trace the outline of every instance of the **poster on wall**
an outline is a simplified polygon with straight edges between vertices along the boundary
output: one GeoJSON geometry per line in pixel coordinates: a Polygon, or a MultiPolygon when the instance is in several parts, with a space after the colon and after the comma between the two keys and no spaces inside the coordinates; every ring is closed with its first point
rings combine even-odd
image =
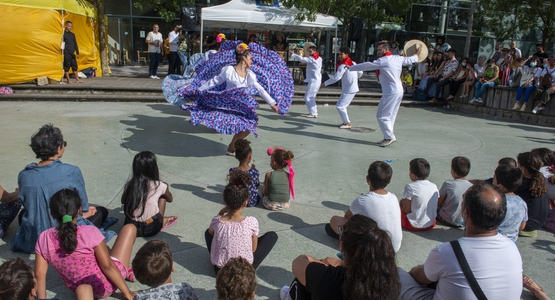
{"type": "Polygon", "coordinates": [[[259,6],[266,6],[279,7],[279,3],[278,0],[256,0],[256,5],[259,6]]]}
{"type": "Polygon", "coordinates": [[[256,37],[256,43],[266,48],[270,47],[269,46],[269,33],[270,32],[266,31],[248,30],[248,36],[247,34],[248,39],[252,36],[250,35],[255,35],[256,37]]]}

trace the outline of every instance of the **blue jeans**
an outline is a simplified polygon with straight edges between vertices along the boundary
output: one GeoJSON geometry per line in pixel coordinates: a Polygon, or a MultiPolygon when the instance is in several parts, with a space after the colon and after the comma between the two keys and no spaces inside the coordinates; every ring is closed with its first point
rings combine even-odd
{"type": "Polygon", "coordinates": [[[524,98],[523,102],[526,104],[531,94],[536,88],[536,86],[530,86],[525,88],[521,86],[519,86],[517,90],[516,98],[516,102],[520,101],[521,98],[524,92],[524,98]]]}
{"type": "Polygon", "coordinates": [[[160,53],[149,53],[150,59],[149,72],[149,76],[156,76],[157,71],[160,61],[160,53]]]}
{"type": "MultiPolygon", "coordinates": [[[[182,66],[182,70],[184,71],[185,70],[187,66],[188,60],[186,52],[177,51],[178,54],[180,58],[182,66]]],[[[183,74],[178,74],[181,75],[183,74]]]]}
{"type": "Polygon", "coordinates": [[[486,89],[486,88],[495,86],[498,84],[494,82],[481,83],[483,82],[476,82],[475,84],[476,92],[476,96],[475,94],[474,98],[481,98],[486,89]]]}

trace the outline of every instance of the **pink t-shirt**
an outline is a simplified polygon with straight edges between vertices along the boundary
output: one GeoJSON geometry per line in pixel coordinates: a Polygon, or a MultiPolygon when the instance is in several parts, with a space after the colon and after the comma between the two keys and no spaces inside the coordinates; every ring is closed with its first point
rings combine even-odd
{"type": "MultiPolygon", "coordinates": [[[[94,248],[104,241],[104,237],[98,228],[94,226],[83,225],[78,227],[77,232],[77,246],[75,251],[68,255],[61,247],[56,228],[51,228],[41,233],[35,247],[36,254],[41,256],[51,265],[56,269],[63,281],[66,287],[75,293],[76,288],[82,284],[90,284],[93,288],[94,298],[104,298],[110,295],[117,289],[106,277],[99,266],[95,255],[94,248]]],[[[115,261],[116,265],[122,274],[122,276],[126,276],[127,271],[121,263],[115,261]]]]}
{"type": "Polygon", "coordinates": [[[137,222],[144,222],[155,215],[159,213],[159,209],[158,202],[159,198],[166,193],[167,188],[167,184],[159,181],[150,181],[149,184],[150,188],[149,189],[149,195],[147,199],[146,205],[144,209],[144,212],[141,217],[142,207],[142,202],[139,206],[134,212],[134,216],[133,220],[137,222]]]}
{"type": "Polygon", "coordinates": [[[214,231],[214,237],[211,248],[211,263],[222,269],[229,259],[237,257],[242,257],[252,264],[253,262],[252,239],[253,236],[257,236],[259,232],[258,222],[256,218],[251,216],[248,216],[240,222],[221,221],[221,215],[218,215],[213,218],[209,228],[214,231]]]}

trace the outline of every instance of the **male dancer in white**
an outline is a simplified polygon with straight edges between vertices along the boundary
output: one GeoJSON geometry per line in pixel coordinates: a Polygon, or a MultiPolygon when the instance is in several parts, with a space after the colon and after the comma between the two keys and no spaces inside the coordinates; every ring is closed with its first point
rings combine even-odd
{"type": "Polygon", "coordinates": [[[312,46],[308,48],[309,57],[302,57],[296,54],[290,49],[290,54],[292,58],[296,60],[307,64],[306,71],[306,77],[305,82],[308,82],[304,98],[308,108],[309,114],[305,117],[312,118],[317,118],[318,114],[316,103],[316,97],[321,85],[321,75],[322,59],[318,54],[316,46],[312,46]]]}
{"type": "Polygon", "coordinates": [[[393,129],[395,121],[403,95],[403,87],[400,77],[403,65],[409,65],[417,62],[421,49],[419,48],[414,56],[406,57],[394,55],[390,52],[390,45],[386,42],[378,45],[378,59],[372,62],[366,62],[348,68],[351,71],[366,71],[379,70],[376,72],[382,87],[382,96],[379,102],[378,109],[376,115],[379,125],[384,137],[384,139],[378,143],[380,147],[387,147],[396,141],[393,129]]]}
{"type": "Polygon", "coordinates": [[[353,72],[349,72],[347,68],[356,64],[349,56],[350,52],[350,48],[346,47],[341,47],[339,57],[342,60],[337,64],[335,76],[322,83],[322,87],[333,84],[340,80],[342,81],[342,93],[337,102],[336,107],[339,113],[343,123],[338,127],[342,129],[349,129],[352,127],[347,113],[347,109],[354,97],[359,90],[358,85],[358,79],[363,75],[363,71],[353,72]]]}

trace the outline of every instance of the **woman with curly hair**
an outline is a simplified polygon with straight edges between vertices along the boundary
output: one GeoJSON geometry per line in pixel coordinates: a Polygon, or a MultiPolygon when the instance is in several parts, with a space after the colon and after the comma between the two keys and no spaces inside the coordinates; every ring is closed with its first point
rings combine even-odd
{"type": "Polygon", "coordinates": [[[540,170],[542,163],[540,156],[532,152],[525,152],[519,154],[517,157],[518,166],[521,170],[523,174],[522,184],[514,193],[522,198],[526,202],[528,209],[528,220],[524,229],[520,233],[521,236],[533,237],[537,235],[537,229],[541,228],[547,219],[550,212],[545,179],[540,170]]]}
{"type": "Polygon", "coordinates": [[[344,256],[345,261],[329,257],[325,259],[319,260],[307,255],[302,255],[296,258],[292,264],[293,273],[296,277],[291,285],[283,287],[280,294],[281,300],[292,299],[322,299],[379,300],[397,299],[400,292],[400,281],[395,260],[395,252],[388,232],[380,229],[375,221],[363,215],[354,215],[343,225],[340,237],[340,249],[344,256]]]}

